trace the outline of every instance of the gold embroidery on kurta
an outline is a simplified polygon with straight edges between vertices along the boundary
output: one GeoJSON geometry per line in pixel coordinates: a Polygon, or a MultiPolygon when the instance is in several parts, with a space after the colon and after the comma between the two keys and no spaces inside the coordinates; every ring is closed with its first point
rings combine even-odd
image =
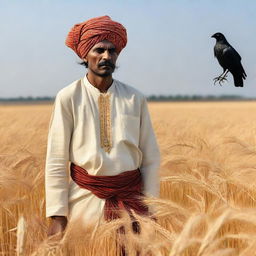
{"type": "Polygon", "coordinates": [[[101,148],[102,148],[106,151],[104,152],[110,153],[112,146],[112,142],[111,125],[111,121],[110,102],[110,95],[108,94],[100,94],[98,101],[99,110],[100,120],[100,132],[101,148]]]}

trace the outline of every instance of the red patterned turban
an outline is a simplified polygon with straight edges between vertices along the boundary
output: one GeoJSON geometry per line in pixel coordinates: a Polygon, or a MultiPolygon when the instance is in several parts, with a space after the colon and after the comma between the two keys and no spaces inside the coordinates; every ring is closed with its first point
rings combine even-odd
{"type": "Polygon", "coordinates": [[[70,31],[66,39],[66,45],[75,51],[77,55],[81,58],[85,58],[88,53],[93,46],[98,43],[104,40],[107,40],[115,45],[118,55],[126,45],[127,41],[127,37],[126,30],[120,23],[114,21],[108,16],[102,16],[100,17],[93,18],[81,23],[75,25],[70,31]]]}

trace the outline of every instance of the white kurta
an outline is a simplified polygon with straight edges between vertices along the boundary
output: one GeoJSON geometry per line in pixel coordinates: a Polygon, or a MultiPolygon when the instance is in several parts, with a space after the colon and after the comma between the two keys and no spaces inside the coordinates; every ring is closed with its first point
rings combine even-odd
{"type": "Polygon", "coordinates": [[[101,95],[107,95],[100,92],[97,88],[90,84],[85,75],[83,79],[76,81],[64,88],[57,94],[49,127],[48,142],[45,171],[46,207],[46,216],[75,216],[82,213],[85,219],[97,218],[102,215],[105,200],[99,199],[88,190],[83,189],[76,185],[70,177],[69,170],[69,163],[71,162],[87,170],[90,175],[116,175],[124,171],[132,170],[140,168],[142,174],[144,194],[148,196],[158,196],[159,192],[159,176],[158,171],[160,160],[160,155],[155,136],[152,127],[145,97],[135,89],[116,80],[114,80],[107,93],[110,101],[111,137],[111,141],[112,147],[109,153],[101,147],[101,126],[99,112],[99,105],[98,100],[101,95]]]}

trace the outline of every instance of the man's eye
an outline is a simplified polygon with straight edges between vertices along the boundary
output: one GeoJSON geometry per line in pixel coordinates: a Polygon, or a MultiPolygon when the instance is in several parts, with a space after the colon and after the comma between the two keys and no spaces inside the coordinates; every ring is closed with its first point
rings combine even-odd
{"type": "Polygon", "coordinates": [[[109,53],[112,54],[113,54],[117,51],[116,50],[115,48],[111,48],[110,50],[109,48],[109,53]]]}
{"type": "Polygon", "coordinates": [[[100,54],[104,52],[104,49],[102,48],[98,48],[97,47],[96,52],[100,54]]]}

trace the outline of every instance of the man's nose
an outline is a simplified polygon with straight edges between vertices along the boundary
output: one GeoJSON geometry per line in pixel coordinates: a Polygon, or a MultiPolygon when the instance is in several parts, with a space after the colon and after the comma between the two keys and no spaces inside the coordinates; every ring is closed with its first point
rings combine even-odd
{"type": "Polygon", "coordinates": [[[105,50],[103,54],[103,59],[107,60],[111,59],[111,55],[108,50],[105,50]]]}

